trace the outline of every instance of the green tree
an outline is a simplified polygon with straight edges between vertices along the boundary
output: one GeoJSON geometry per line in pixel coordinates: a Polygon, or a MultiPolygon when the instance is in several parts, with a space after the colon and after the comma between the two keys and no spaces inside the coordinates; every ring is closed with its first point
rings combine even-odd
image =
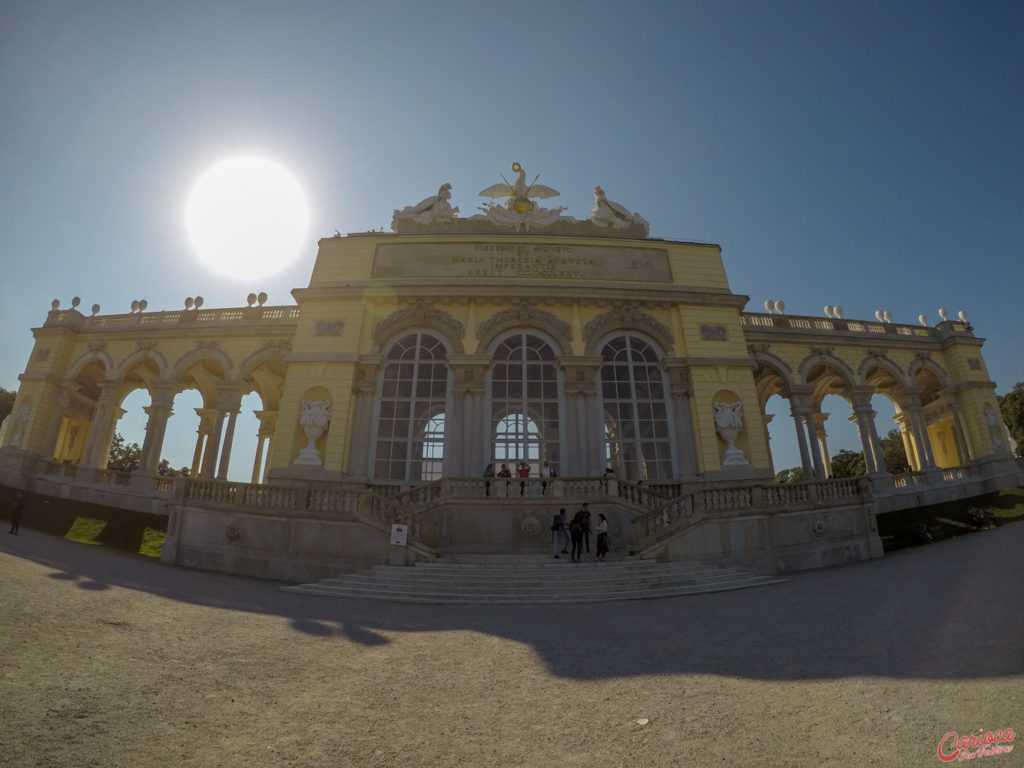
{"type": "Polygon", "coordinates": [[[1016,452],[1018,456],[1024,456],[1024,382],[1018,382],[1007,395],[998,397],[998,403],[1003,419],[1009,428],[1011,437],[1016,443],[1016,452]]]}
{"type": "Polygon", "coordinates": [[[782,470],[776,474],[776,481],[781,484],[790,483],[796,483],[803,482],[803,471],[802,467],[796,467],[782,470]]]}
{"type": "Polygon", "coordinates": [[[127,444],[125,440],[119,433],[115,432],[108,457],[108,469],[126,472],[132,472],[138,468],[141,460],[141,447],[136,443],[127,444]]]}
{"type": "Polygon", "coordinates": [[[909,462],[907,458],[902,437],[898,429],[891,429],[885,437],[880,439],[881,447],[886,470],[893,474],[902,472],[909,468],[909,462]]]}
{"type": "Polygon", "coordinates": [[[16,395],[16,391],[10,391],[0,387],[0,424],[12,411],[16,395]]]}
{"type": "Polygon", "coordinates": [[[170,477],[186,477],[190,476],[190,468],[184,466],[178,469],[171,468],[169,461],[164,458],[160,462],[157,468],[158,475],[170,477]]]}
{"type": "Polygon", "coordinates": [[[854,452],[848,449],[841,449],[838,453],[833,456],[831,460],[832,476],[835,478],[849,478],[862,476],[866,475],[866,466],[863,454],[862,452],[854,452]]]}
{"type": "MultiPolygon", "coordinates": [[[[128,444],[120,434],[115,432],[108,458],[108,469],[127,472],[135,471],[141,465],[141,447],[136,443],[128,444]]],[[[187,466],[176,469],[172,467],[167,459],[161,459],[157,468],[157,474],[169,477],[190,476],[190,470],[187,466]]]]}

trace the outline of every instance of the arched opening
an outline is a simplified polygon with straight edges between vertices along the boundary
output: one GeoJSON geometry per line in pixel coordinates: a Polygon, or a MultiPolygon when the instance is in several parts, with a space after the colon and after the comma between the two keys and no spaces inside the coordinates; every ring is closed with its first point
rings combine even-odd
{"type": "Polygon", "coordinates": [[[494,362],[490,376],[492,440],[491,451],[496,462],[528,462],[531,475],[538,474],[543,461],[548,461],[556,470],[560,469],[558,376],[555,364],[556,355],[551,346],[538,336],[523,332],[508,336],[500,342],[494,352],[494,362]]]}
{"type": "Polygon", "coordinates": [[[441,340],[431,334],[415,332],[403,336],[392,344],[385,355],[386,361],[381,378],[381,388],[378,403],[378,427],[376,435],[375,476],[378,480],[415,481],[439,479],[443,472],[448,382],[447,350],[441,340]]]}
{"type": "Polygon", "coordinates": [[[605,455],[607,463],[619,477],[628,481],[645,480],[669,480],[675,475],[669,424],[669,414],[664,377],[658,352],[648,341],[634,334],[624,334],[607,341],[601,352],[603,360],[600,371],[602,404],[605,422],[605,455]]]}

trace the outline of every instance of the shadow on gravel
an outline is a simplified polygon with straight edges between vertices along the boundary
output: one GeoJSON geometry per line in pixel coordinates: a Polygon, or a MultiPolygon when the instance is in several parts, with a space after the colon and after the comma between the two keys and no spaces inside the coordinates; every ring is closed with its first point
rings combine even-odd
{"type": "Polygon", "coordinates": [[[173,567],[142,557],[81,545],[33,531],[0,540],[1,557],[27,558],[55,570],[49,577],[67,581],[67,589],[100,590],[118,586],[213,609],[258,613],[287,619],[297,634],[365,645],[387,645],[390,633],[468,630],[506,638],[532,647],[555,675],[581,680],[658,674],[707,674],[768,680],[826,679],[856,676],[937,679],[965,679],[1019,675],[1024,671],[1024,571],[1019,563],[1024,546],[1024,525],[1013,525],[894,555],[878,561],[797,574],[787,583],[731,592],[641,601],[555,606],[433,606],[307,596],[281,592],[279,583],[173,567]]]}

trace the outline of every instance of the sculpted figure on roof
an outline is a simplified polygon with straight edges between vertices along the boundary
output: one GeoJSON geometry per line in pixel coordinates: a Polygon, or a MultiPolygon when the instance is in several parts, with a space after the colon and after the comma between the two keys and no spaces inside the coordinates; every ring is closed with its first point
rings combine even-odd
{"type": "Polygon", "coordinates": [[[511,185],[507,182],[493,185],[481,191],[480,196],[498,199],[507,198],[503,206],[493,203],[488,203],[479,208],[484,212],[482,217],[500,226],[507,227],[511,226],[518,230],[549,226],[559,220],[564,207],[560,206],[552,209],[540,208],[531,198],[546,198],[559,196],[559,192],[547,186],[536,184],[538,174],[531,183],[527,185],[525,170],[518,162],[514,162],[511,167],[518,177],[511,185]]]}
{"type": "Polygon", "coordinates": [[[647,221],[637,213],[630,213],[628,209],[616,202],[607,199],[604,190],[599,185],[594,188],[595,204],[592,209],[590,220],[599,226],[605,227],[609,226],[615,229],[623,229],[635,224],[642,226],[646,234],[649,225],[647,221]]]}
{"type": "Polygon", "coordinates": [[[566,206],[541,207],[539,201],[560,196],[559,190],[538,183],[539,174],[529,181],[522,165],[515,161],[510,166],[515,175],[510,180],[501,175],[502,183],[494,184],[482,190],[480,196],[491,199],[478,206],[480,213],[464,218],[459,217],[459,208],[451,206],[452,186],[449,182],[441,185],[436,195],[428,197],[416,204],[394,210],[391,229],[398,234],[498,234],[511,231],[577,236],[627,238],[647,238],[649,230],[648,222],[638,214],[613,201],[607,199],[601,186],[594,189],[596,201],[589,217],[581,220],[566,214],[566,206]]]}
{"type": "Polygon", "coordinates": [[[453,208],[450,203],[451,193],[451,183],[445,183],[440,186],[437,195],[426,198],[417,204],[393,211],[392,230],[397,231],[399,221],[408,220],[425,225],[449,222],[456,218],[459,211],[457,206],[453,208]]]}

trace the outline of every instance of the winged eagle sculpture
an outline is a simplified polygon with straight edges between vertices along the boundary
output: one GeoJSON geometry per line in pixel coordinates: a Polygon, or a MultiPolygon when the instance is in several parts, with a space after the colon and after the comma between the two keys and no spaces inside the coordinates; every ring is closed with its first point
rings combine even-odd
{"type": "Polygon", "coordinates": [[[507,198],[505,208],[520,214],[529,213],[537,208],[530,198],[547,198],[559,196],[559,192],[547,186],[536,184],[539,173],[534,179],[532,183],[527,186],[525,170],[517,161],[511,164],[511,170],[519,175],[513,184],[503,183],[493,185],[481,191],[480,196],[498,199],[507,198]]]}

